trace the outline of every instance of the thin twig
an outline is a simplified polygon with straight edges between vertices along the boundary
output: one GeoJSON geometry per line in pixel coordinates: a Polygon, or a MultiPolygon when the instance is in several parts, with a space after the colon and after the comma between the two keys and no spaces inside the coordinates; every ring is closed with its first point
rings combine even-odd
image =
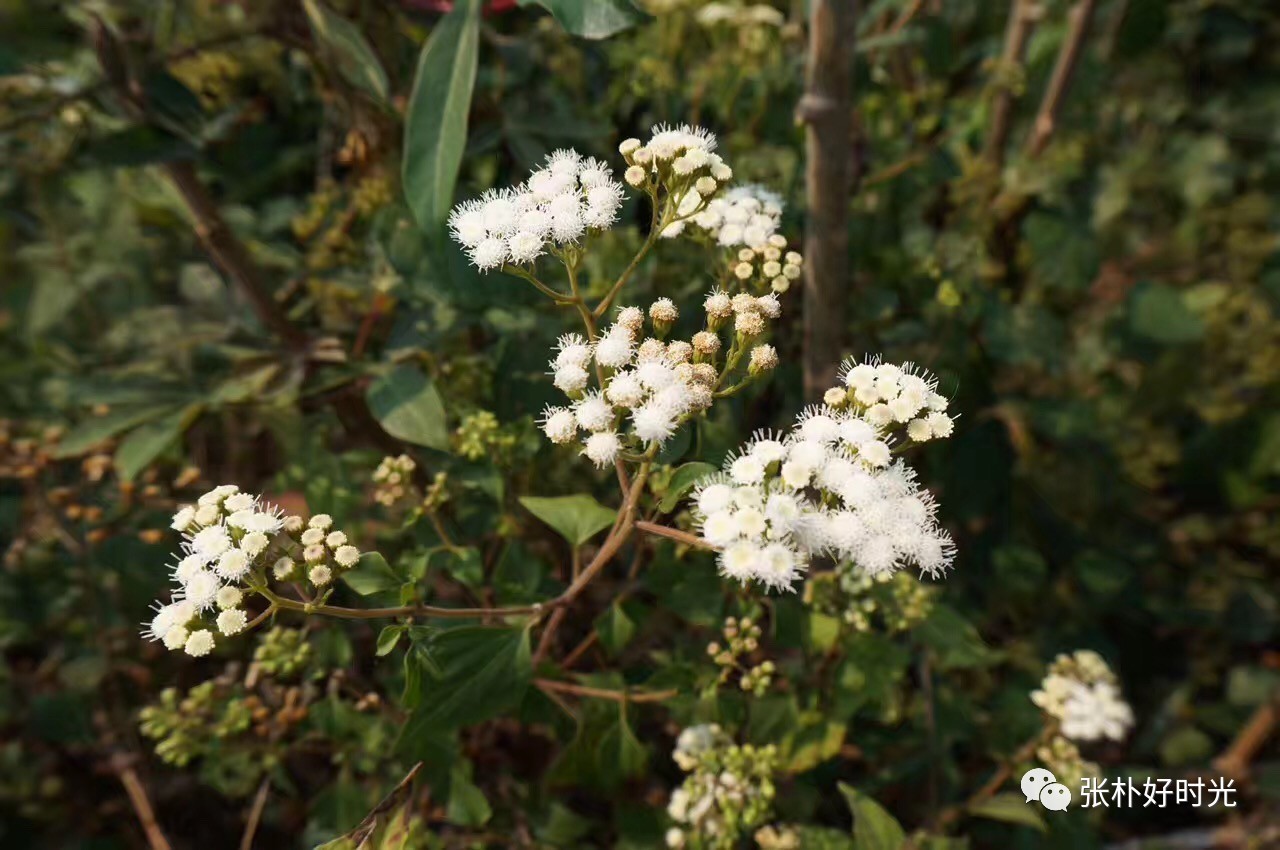
{"type": "Polygon", "coordinates": [[[250,810],[247,823],[239,845],[239,850],[251,850],[254,838],[264,810],[270,787],[270,778],[264,778],[259,787],[250,810]]]}
{"type": "Polygon", "coordinates": [[[150,850],[173,850],[159,825],[145,789],[134,769],[126,763],[123,756],[113,758],[112,765],[123,786],[145,835],[150,850]]]}
{"type": "Polygon", "coordinates": [[[1026,155],[1030,158],[1036,158],[1048,143],[1054,131],[1064,98],[1080,56],[1096,4],[1094,0],[1078,0],[1068,13],[1067,32],[1056,59],[1053,71],[1025,146],[1026,155]]]}
{"type": "Polygon", "coordinates": [[[679,695],[678,689],[670,689],[659,691],[638,691],[638,692],[603,689],[546,679],[535,679],[534,684],[543,691],[555,691],[581,697],[602,699],[625,703],[644,703],[665,701],[679,695]]]}
{"type": "Polygon", "coordinates": [[[1212,763],[1213,768],[1227,775],[1241,777],[1248,773],[1248,766],[1258,751],[1264,746],[1280,722],[1280,692],[1276,692],[1269,700],[1258,707],[1227,748],[1212,763]]]}
{"type": "MultiPolygon", "coordinates": [[[[1038,14],[1038,10],[1033,0],[1012,0],[997,77],[1005,77],[1020,70],[1026,48],[1038,14]]],[[[1008,137],[1011,129],[1015,91],[1007,79],[1000,79],[992,106],[992,118],[983,156],[998,170],[1003,167],[1008,137]]]]}
{"type": "Polygon", "coordinates": [[[684,531],[655,523],[644,521],[637,521],[635,525],[637,530],[650,534],[667,538],[701,549],[718,550],[718,547],[701,537],[684,531]]]}

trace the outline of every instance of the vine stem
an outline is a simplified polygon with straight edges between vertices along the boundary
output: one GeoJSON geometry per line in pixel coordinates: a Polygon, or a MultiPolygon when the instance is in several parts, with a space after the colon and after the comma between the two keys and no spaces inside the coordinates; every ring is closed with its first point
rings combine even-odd
{"type": "Polygon", "coordinates": [[[389,619],[408,616],[420,616],[446,618],[474,618],[539,615],[556,605],[557,599],[549,603],[526,606],[487,608],[450,608],[421,604],[387,608],[356,609],[324,604],[310,604],[281,597],[264,588],[257,591],[277,608],[311,614],[318,614],[343,619],[389,619]]]}
{"type": "Polygon", "coordinates": [[[535,679],[534,683],[540,690],[558,692],[581,697],[603,699],[624,703],[643,703],[664,701],[678,695],[678,690],[674,689],[655,691],[628,692],[583,686],[571,683],[545,679],[535,679]]]}

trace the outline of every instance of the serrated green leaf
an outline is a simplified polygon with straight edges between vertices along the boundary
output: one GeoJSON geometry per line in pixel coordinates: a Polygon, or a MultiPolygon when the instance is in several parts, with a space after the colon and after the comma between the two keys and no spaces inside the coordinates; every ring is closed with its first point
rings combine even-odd
{"type": "Polygon", "coordinates": [[[402,177],[407,202],[419,227],[435,236],[441,234],[451,206],[458,174],[466,144],[468,119],[478,63],[481,0],[459,0],[451,11],[436,25],[421,52],[406,114],[403,150],[402,177]]]}
{"type": "Polygon", "coordinates": [[[901,850],[907,840],[904,831],[897,821],[875,800],[844,783],[839,783],[838,788],[846,800],[853,815],[853,834],[857,850],[901,850]]]}
{"type": "Polygon", "coordinates": [[[967,811],[972,816],[1029,826],[1044,832],[1047,828],[1039,811],[1020,794],[1006,792],[997,794],[986,800],[968,807],[967,811]]]}
{"type": "Polygon", "coordinates": [[[518,0],[521,6],[538,5],[550,12],[565,30],[575,35],[590,39],[603,39],[636,25],[649,18],[629,0],[518,0]]]}
{"type": "Polygon", "coordinates": [[[320,0],[303,0],[303,5],[315,37],[331,51],[339,72],[348,82],[364,91],[381,103],[388,99],[388,83],[386,74],[374,51],[355,24],[331,10],[320,0]]]}
{"type": "Polygon", "coordinates": [[[573,546],[580,545],[613,523],[617,512],[602,505],[589,495],[580,494],[560,497],[522,497],[519,502],[538,518],[558,532],[573,546]]]}
{"type": "Polygon", "coordinates": [[[425,646],[419,647],[419,637],[414,635],[415,655],[420,648],[428,652],[437,668],[419,677],[417,694],[409,700],[416,706],[403,733],[403,739],[412,740],[421,734],[428,734],[477,722],[499,714],[517,705],[523,697],[531,675],[530,649],[527,629],[462,626],[433,632],[424,638],[425,646]]]}
{"type": "Polygon", "coordinates": [[[682,465],[673,473],[660,505],[660,511],[668,513],[675,509],[682,498],[702,479],[715,473],[718,469],[711,464],[700,462],[690,462],[682,465]]]}
{"type": "Polygon", "coordinates": [[[371,412],[386,431],[394,437],[410,443],[444,451],[449,449],[449,435],[443,401],[431,380],[418,367],[406,364],[397,367],[371,384],[367,390],[366,399],[371,412]]]}

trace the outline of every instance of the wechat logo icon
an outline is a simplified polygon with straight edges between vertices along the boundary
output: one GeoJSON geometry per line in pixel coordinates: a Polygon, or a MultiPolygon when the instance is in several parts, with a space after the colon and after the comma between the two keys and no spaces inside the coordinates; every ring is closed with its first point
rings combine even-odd
{"type": "Polygon", "coordinates": [[[1032,768],[1021,778],[1021,788],[1026,802],[1039,801],[1045,808],[1056,811],[1065,811],[1071,803],[1072,795],[1070,789],[1057,781],[1053,773],[1043,768],[1032,768]]]}

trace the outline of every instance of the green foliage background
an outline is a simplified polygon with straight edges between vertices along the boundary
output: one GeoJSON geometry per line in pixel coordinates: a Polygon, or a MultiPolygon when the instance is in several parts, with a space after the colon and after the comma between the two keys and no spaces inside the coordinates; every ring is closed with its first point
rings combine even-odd
{"type": "MultiPolygon", "coordinates": [[[[371,605],[422,598],[521,605],[555,594],[572,551],[612,519],[546,499],[568,495],[615,505],[610,481],[541,439],[532,421],[552,393],[541,353],[574,324],[514,279],[472,272],[437,227],[453,200],[516,181],[557,146],[617,161],[616,144],[660,121],[702,123],[717,132],[736,176],[783,192],[789,236],[804,228],[804,129],[792,117],[803,86],[803,3],[777,4],[783,24],[699,18],[702,2],[598,3],[462,3],[447,17],[430,2],[0,1],[0,412],[0,525],[8,546],[0,579],[0,841],[7,847],[147,847],[120,776],[140,775],[174,847],[234,847],[259,786],[270,791],[257,847],[313,847],[355,826],[421,760],[417,794],[393,800],[366,846],[660,847],[666,796],[680,779],[668,756],[680,726],[716,717],[785,752],[778,820],[807,826],[806,846],[896,846],[851,830],[850,811],[887,810],[909,833],[972,793],[1041,723],[1027,696],[1056,652],[1091,646],[1111,661],[1139,720],[1129,741],[1091,753],[1111,775],[1220,775],[1215,761],[1280,684],[1277,480],[1280,476],[1279,13],[1266,1],[1101,0],[1047,145],[1037,154],[1025,142],[1065,37],[1070,3],[1043,1],[1022,64],[1000,63],[1007,4],[870,1],[859,13],[850,280],[845,354],[881,353],[935,370],[961,418],[954,438],[927,451],[921,478],[937,493],[960,553],[956,571],[932,590],[930,615],[910,630],[852,631],[795,598],[763,598],[723,585],[708,558],[664,543],[636,557],[643,579],[632,589],[621,570],[565,624],[564,653],[596,631],[582,683],[679,689],[662,705],[585,701],[575,725],[529,681],[529,636],[520,630],[321,624],[273,636],[261,689],[243,683],[257,636],[195,663],[139,641],[134,625],[164,582],[172,505],[227,480],[327,512],[385,554],[341,592],[371,605]],[[766,611],[780,683],[764,697],[698,696],[713,672],[703,650],[725,615],[766,611]],[[301,343],[282,338],[210,260],[174,175],[187,170],[205,187],[301,343]],[[412,451],[441,509],[405,517],[373,506],[369,477],[381,456],[412,451]],[[180,713],[194,719],[184,765],[159,760],[137,729],[140,708],[212,680],[180,713]],[[983,153],[994,131],[991,104],[1007,92],[1014,112],[1001,163],[983,153]]],[[[1280,773],[1277,744],[1264,742],[1240,778],[1240,809],[1074,811],[1028,826],[1021,808],[966,819],[940,847],[1080,847],[1217,826],[1274,836],[1280,773]]],[[[799,299],[787,303],[776,380],[735,400],[663,460],[718,460],[754,429],[784,424],[801,405],[799,299]]],[[[641,270],[624,300],[689,299],[709,286],[705,258],[674,243],[641,270]]],[[[633,209],[588,260],[588,287],[628,258],[643,237],[642,210],[633,209]]]]}

